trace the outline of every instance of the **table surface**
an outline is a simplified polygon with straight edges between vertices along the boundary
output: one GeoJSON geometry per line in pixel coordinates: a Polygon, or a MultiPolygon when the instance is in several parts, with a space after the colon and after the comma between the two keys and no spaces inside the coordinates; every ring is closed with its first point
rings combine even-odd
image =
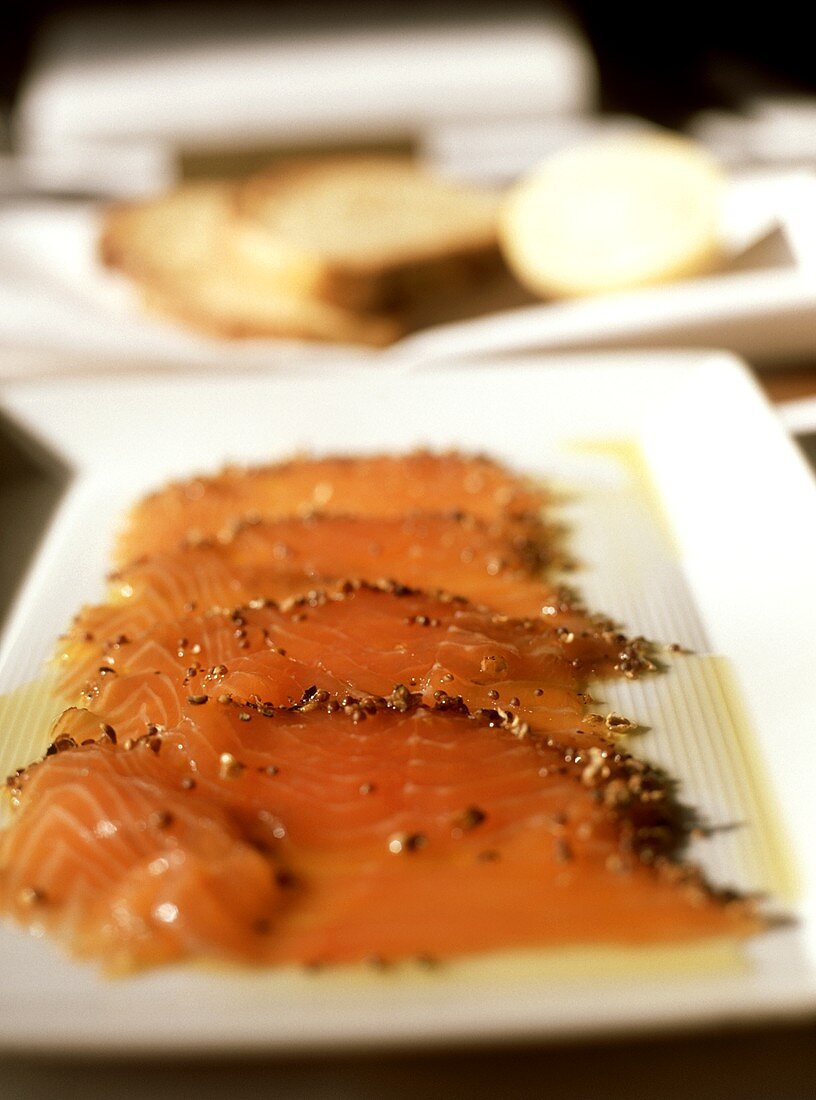
{"type": "MultiPolygon", "coordinates": [[[[758,1026],[736,1031],[624,1039],[586,1044],[450,1051],[303,1058],[289,1061],[146,1062],[113,1061],[102,1063],[13,1056],[0,1060],[0,1095],[6,1100],[87,1099],[89,1092],[110,1100],[151,1096],[151,1100],[256,1096],[336,1100],[354,1097],[450,1097],[543,1096],[569,1100],[641,1100],[812,1100],[816,1095],[816,1021],[758,1026]]],[[[0,516],[13,507],[17,518],[14,547],[5,539],[0,564],[0,617],[60,488],[47,478],[37,478],[31,467],[5,442],[0,424],[0,516]]],[[[791,367],[757,375],[763,388],[774,403],[816,394],[816,368],[791,367]]],[[[4,1008],[0,994],[0,1027],[4,1008]]]]}
{"type": "Polygon", "coordinates": [[[763,372],[756,375],[767,395],[772,402],[779,402],[812,396],[816,396],[816,366],[810,367],[797,366],[786,368],[780,368],[763,372]]]}

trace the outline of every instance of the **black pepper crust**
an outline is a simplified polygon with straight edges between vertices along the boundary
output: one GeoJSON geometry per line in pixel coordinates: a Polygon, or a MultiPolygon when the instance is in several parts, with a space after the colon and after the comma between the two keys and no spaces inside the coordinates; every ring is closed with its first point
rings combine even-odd
{"type": "MultiPolygon", "coordinates": [[[[450,605],[453,610],[468,610],[491,615],[493,621],[514,622],[521,628],[535,626],[536,620],[514,619],[492,612],[489,608],[443,590],[425,590],[409,586],[392,579],[371,580],[356,578],[339,579],[331,589],[311,589],[301,594],[280,600],[259,597],[232,608],[213,606],[201,614],[203,619],[230,619],[236,626],[235,636],[239,638],[245,635],[249,612],[271,609],[291,616],[293,623],[303,618],[306,612],[353,597],[360,592],[381,593],[400,598],[425,598],[450,605]]],[[[591,636],[608,645],[617,647],[617,658],[611,667],[628,679],[663,668],[657,656],[658,645],[642,637],[629,638],[610,620],[602,616],[595,616],[590,620],[592,628],[581,632],[583,638],[591,636]]],[[[576,597],[569,589],[561,588],[557,594],[557,610],[585,614],[576,597]]],[[[107,653],[112,645],[122,655],[126,654],[128,647],[140,643],[141,635],[130,638],[120,634],[113,643],[101,643],[101,650],[107,653]]],[[[405,625],[440,626],[440,620],[432,616],[419,614],[406,617],[405,625]]],[[[89,681],[82,692],[84,699],[89,702],[98,694],[99,682],[89,681]]],[[[559,626],[555,632],[566,646],[576,638],[575,632],[559,626]]],[[[204,684],[227,671],[223,666],[214,666],[205,672],[204,684]]],[[[190,643],[187,637],[178,638],[179,657],[185,654],[190,643]]],[[[197,662],[187,670],[187,678],[192,679],[202,670],[197,662]]],[[[98,676],[117,673],[115,668],[102,665],[98,670],[98,676]]],[[[194,644],[188,651],[195,655],[201,651],[201,645],[194,644]]]]}

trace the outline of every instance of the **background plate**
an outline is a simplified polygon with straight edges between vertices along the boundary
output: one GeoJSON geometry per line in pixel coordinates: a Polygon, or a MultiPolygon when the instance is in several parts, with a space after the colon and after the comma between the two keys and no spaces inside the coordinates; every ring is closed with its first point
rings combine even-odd
{"type": "MultiPolygon", "coordinates": [[[[811,360],[816,342],[816,237],[812,214],[816,197],[816,173],[800,171],[751,173],[728,180],[721,241],[731,263],[710,276],[629,291],[507,309],[494,302],[473,303],[477,312],[490,311],[476,320],[434,326],[407,337],[387,349],[345,348],[342,354],[373,363],[432,361],[457,362],[465,356],[643,347],[723,347],[746,356],[756,368],[811,360]]],[[[273,339],[219,340],[144,312],[129,280],[102,267],[96,256],[102,206],[97,203],[37,199],[5,204],[0,210],[0,345],[7,349],[0,362],[0,378],[94,372],[101,375],[141,369],[182,370],[189,364],[203,369],[281,369],[296,359],[313,370],[330,367],[342,352],[322,343],[273,339]]]]}

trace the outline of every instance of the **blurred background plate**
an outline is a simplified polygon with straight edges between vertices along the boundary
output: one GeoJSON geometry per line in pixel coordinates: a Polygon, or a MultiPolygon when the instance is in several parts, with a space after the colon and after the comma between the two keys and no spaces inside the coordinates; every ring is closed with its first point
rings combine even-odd
{"type": "Polygon", "coordinates": [[[723,347],[747,357],[754,366],[767,368],[811,359],[816,341],[816,234],[812,212],[816,203],[816,172],[739,173],[731,178],[727,193],[722,231],[724,250],[730,260],[715,274],[632,291],[534,305],[454,325],[442,326],[407,338],[394,351],[403,351],[409,358],[430,359],[516,352],[651,347],[723,347]]]}
{"type": "Polygon", "coordinates": [[[193,363],[219,370],[247,367],[271,371],[294,361],[330,369],[337,359],[365,358],[382,366],[512,352],[629,347],[724,347],[746,354],[755,365],[770,366],[808,360],[816,343],[816,235],[812,214],[816,204],[816,175],[800,171],[750,174],[730,181],[722,239],[731,264],[720,274],[631,292],[536,305],[491,313],[480,319],[428,329],[381,351],[281,340],[223,341],[192,332],[144,313],[130,285],[102,267],[96,255],[101,209],[96,202],[35,199],[0,206],[0,344],[11,351],[0,365],[0,377],[95,371],[105,373],[147,366],[182,369],[193,363]]]}

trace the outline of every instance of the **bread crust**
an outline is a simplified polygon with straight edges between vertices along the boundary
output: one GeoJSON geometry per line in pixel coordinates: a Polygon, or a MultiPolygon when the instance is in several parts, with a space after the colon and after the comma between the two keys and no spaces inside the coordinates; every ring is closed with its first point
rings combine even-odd
{"type": "Polygon", "coordinates": [[[250,177],[236,188],[235,203],[238,247],[260,264],[274,267],[282,279],[312,295],[350,308],[375,310],[414,308],[418,293],[433,293],[453,278],[467,287],[486,265],[498,262],[498,196],[435,178],[405,157],[368,156],[285,161],[267,172],[250,177]],[[359,237],[367,232],[370,240],[361,242],[359,237]]]}
{"type": "Polygon", "coordinates": [[[281,337],[383,346],[396,340],[404,329],[397,316],[353,311],[297,293],[280,285],[272,276],[249,265],[231,246],[230,229],[233,207],[233,190],[229,184],[188,184],[164,196],[144,202],[113,205],[105,213],[98,246],[101,263],[129,276],[137,283],[146,308],[209,334],[228,339],[281,337]]]}

